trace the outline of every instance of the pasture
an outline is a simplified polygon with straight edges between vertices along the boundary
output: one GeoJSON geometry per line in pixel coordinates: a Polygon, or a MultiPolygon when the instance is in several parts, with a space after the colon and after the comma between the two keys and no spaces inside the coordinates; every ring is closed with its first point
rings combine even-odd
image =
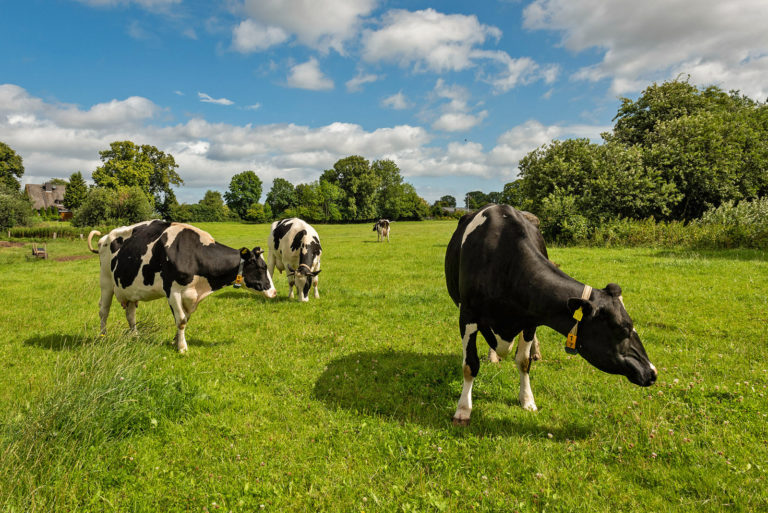
{"type": "MultiPolygon", "coordinates": [[[[129,337],[123,310],[113,301],[107,337],[98,338],[98,257],[88,252],[84,241],[48,241],[49,260],[27,259],[28,247],[0,249],[0,511],[275,511],[764,511],[768,509],[768,253],[756,251],[689,252],[654,249],[550,248],[550,257],[574,278],[599,288],[616,281],[623,287],[625,303],[651,359],[660,371],[658,383],[650,388],[635,387],[623,377],[604,374],[563,350],[564,338],[546,327],[538,330],[544,361],[534,362],[530,377],[539,412],[525,412],[518,406],[518,375],[513,360],[494,365],[484,360],[474,387],[472,424],[465,429],[450,425],[462,384],[458,312],[446,292],[442,258],[456,222],[393,223],[391,242],[378,243],[370,225],[316,225],[324,247],[319,300],[289,301],[284,273],[274,277],[279,296],[273,300],[227,287],[202,302],[187,327],[188,355],[179,357],[171,341],[176,330],[165,299],[138,305],[138,338],[129,337]]],[[[224,245],[266,248],[269,225],[197,224],[224,245]]],[[[488,346],[478,337],[481,356],[488,346]]]]}

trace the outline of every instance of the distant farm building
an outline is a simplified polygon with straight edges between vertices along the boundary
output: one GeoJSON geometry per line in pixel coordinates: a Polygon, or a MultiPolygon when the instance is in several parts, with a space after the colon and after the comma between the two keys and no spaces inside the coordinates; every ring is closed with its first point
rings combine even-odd
{"type": "Polygon", "coordinates": [[[63,221],[72,217],[72,212],[64,207],[63,202],[64,196],[66,189],[66,185],[56,184],[48,182],[44,184],[25,184],[25,193],[29,198],[35,210],[46,209],[53,207],[58,208],[59,216],[63,221]]]}

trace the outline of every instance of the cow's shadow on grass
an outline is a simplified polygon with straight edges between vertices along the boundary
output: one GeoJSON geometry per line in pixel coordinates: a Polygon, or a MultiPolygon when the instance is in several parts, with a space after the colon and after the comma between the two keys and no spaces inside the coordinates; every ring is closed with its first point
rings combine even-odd
{"type": "Polygon", "coordinates": [[[549,432],[559,440],[588,438],[592,432],[592,427],[588,422],[577,419],[552,420],[521,409],[516,398],[517,390],[507,390],[501,398],[493,394],[483,394],[479,399],[489,410],[492,403],[505,403],[503,414],[496,418],[483,415],[483,406],[477,407],[477,397],[470,428],[453,428],[451,420],[461,389],[462,375],[457,356],[406,352],[358,352],[331,361],[316,382],[312,394],[314,398],[335,409],[343,409],[351,412],[386,417],[399,422],[412,423],[434,428],[453,430],[459,435],[464,432],[481,435],[546,437],[549,432]]]}
{"type": "Polygon", "coordinates": [[[287,294],[287,285],[285,285],[285,295],[282,296],[278,294],[275,298],[266,298],[263,294],[246,291],[240,291],[232,290],[212,295],[209,299],[216,299],[214,298],[227,299],[254,300],[260,302],[279,302],[288,301],[287,294]]]}
{"type": "Polygon", "coordinates": [[[38,335],[25,340],[24,344],[28,346],[32,346],[55,351],[70,350],[76,349],[95,342],[96,337],[90,336],[65,334],[55,333],[57,334],[38,335]]]}

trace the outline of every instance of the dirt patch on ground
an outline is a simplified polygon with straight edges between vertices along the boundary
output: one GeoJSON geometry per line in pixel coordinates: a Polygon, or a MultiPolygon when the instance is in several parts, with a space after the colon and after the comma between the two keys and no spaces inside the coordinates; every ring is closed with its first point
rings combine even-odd
{"type": "Polygon", "coordinates": [[[60,262],[70,261],[81,260],[95,257],[91,255],[69,255],[71,256],[66,256],[54,258],[53,260],[60,262]]]}
{"type": "Polygon", "coordinates": [[[0,241],[0,247],[23,247],[24,245],[23,243],[15,242],[4,241],[0,241]]]}

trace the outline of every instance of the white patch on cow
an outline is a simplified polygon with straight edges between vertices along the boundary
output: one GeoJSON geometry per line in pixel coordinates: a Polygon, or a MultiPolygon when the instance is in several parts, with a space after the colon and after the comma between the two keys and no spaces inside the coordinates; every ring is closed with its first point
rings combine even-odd
{"type": "Polygon", "coordinates": [[[472,376],[466,361],[467,357],[467,347],[471,336],[477,332],[477,324],[470,323],[465,326],[465,332],[462,340],[463,348],[463,368],[464,380],[461,394],[453,420],[466,423],[470,418],[472,407],[472,400],[471,395],[474,378],[472,376]]]}
{"type": "Polygon", "coordinates": [[[212,236],[206,232],[188,224],[174,222],[163,232],[167,235],[167,240],[165,244],[166,247],[170,247],[180,232],[186,229],[193,231],[199,235],[201,245],[210,245],[215,243],[215,242],[212,236]]]}
{"type": "Polygon", "coordinates": [[[494,335],[496,340],[497,346],[495,350],[496,353],[499,357],[504,358],[507,356],[512,346],[514,341],[506,341],[502,339],[499,335],[494,332],[494,335]]]}
{"type": "MultiPolygon", "coordinates": [[[[301,302],[309,301],[309,295],[304,295],[303,289],[307,279],[312,280],[311,285],[315,289],[314,296],[319,299],[318,282],[318,276],[308,278],[295,272],[299,268],[301,255],[306,253],[308,246],[313,242],[315,237],[320,240],[319,236],[314,228],[303,220],[296,218],[291,218],[272,224],[268,242],[268,271],[271,277],[275,267],[280,271],[286,271],[289,290],[289,299],[294,298],[294,286],[301,302]],[[289,229],[278,242],[279,246],[275,247],[274,232],[279,223],[285,224],[290,221],[291,225],[289,229]],[[296,235],[302,230],[306,231],[299,248],[295,249],[290,248],[296,235]],[[289,266],[294,272],[288,271],[289,266]]],[[[316,255],[309,270],[314,273],[320,270],[322,250],[320,255],[316,255]]]]}
{"type": "Polygon", "coordinates": [[[520,333],[518,346],[515,359],[517,364],[520,375],[520,382],[519,401],[524,410],[535,411],[537,410],[530,384],[529,372],[528,371],[530,363],[529,358],[530,351],[533,340],[529,341],[525,341],[522,333],[520,333]]]}
{"type": "Polygon", "coordinates": [[[470,222],[465,229],[462,239],[462,246],[463,246],[468,236],[476,229],[484,223],[488,218],[482,214],[492,206],[489,206],[484,209],[479,211],[470,222]]]}

